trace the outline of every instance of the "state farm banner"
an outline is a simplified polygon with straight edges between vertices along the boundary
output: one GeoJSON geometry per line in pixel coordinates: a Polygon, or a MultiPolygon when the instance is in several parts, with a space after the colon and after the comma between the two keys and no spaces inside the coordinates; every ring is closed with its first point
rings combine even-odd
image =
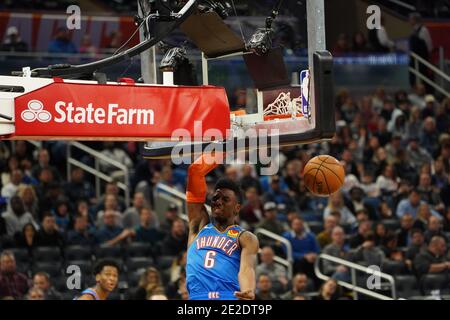
{"type": "Polygon", "coordinates": [[[207,129],[214,129],[224,137],[230,127],[230,115],[227,97],[224,88],[208,86],[198,87],[175,87],[114,84],[101,85],[96,84],[55,82],[15,98],[14,106],[15,120],[15,137],[23,136],[28,137],[66,138],[75,137],[93,139],[101,137],[128,138],[160,138],[166,140],[171,137],[174,130],[183,128],[193,138],[201,138],[207,129]],[[202,129],[197,128],[200,120],[202,129]]]}

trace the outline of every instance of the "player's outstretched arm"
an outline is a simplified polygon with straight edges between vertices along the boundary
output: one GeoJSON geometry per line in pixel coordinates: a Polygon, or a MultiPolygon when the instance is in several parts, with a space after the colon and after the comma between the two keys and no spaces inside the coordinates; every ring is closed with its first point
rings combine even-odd
{"type": "Polygon", "coordinates": [[[209,223],[209,216],[204,205],[206,198],[207,189],[205,176],[215,168],[217,167],[219,161],[223,156],[223,154],[214,153],[216,154],[202,154],[194,163],[189,166],[186,192],[187,208],[189,223],[189,243],[194,238],[203,227],[209,223]]]}
{"type": "Polygon", "coordinates": [[[242,300],[255,300],[255,289],[256,285],[255,266],[257,257],[256,256],[258,252],[259,248],[259,243],[257,237],[253,234],[249,232],[244,232],[239,239],[241,247],[241,255],[240,270],[238,276],[240,287],[240,291],[235,293],[236,297],[242,300]]]}

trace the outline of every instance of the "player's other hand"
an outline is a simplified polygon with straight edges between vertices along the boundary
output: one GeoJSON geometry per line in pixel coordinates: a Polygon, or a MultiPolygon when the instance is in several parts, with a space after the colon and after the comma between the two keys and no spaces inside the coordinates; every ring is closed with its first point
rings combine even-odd
{"type": "Polygon", "coordinates": [[[241,300],[253,300],[255,299],[255,295],[253,291],[254,290],[249,290],[245,291],[239,292],[234,292],[234,295],[241,300]]]}

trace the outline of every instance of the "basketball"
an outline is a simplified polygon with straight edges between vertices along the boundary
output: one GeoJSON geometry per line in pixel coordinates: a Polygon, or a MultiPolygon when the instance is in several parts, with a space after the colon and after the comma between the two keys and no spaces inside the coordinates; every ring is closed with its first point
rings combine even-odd
{"type": "Polygon", "coordinates": [[[327,155],[320,155],[322,156],[317,156],[308,161],[308,162],[304,168],[303,173],[305,185],[309,191],[318,196],[328,196],[339,190],[343,185],[345,177],[345,170],[338,160],[331,156],[327,155]]]}

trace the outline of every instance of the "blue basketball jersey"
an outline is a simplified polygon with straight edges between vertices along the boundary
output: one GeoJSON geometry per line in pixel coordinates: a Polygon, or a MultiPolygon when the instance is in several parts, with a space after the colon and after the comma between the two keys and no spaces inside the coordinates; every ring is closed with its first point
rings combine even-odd
{"type": "Polygon", "coordinates": [[[208,223],[199,233],[188,249],[187,256],[186,276],[187,288],[190,300],[206,300],[210,299],[219,300],[237,300],[233,293],[239,290],[238,274],[240,269],[240,258],[241,250],[238,239],[240,235],[243,231],[241,227],[237,225],[231,226],[221,233],[212,223],[208,223]]]}
{"type": "Polygon", "coordinates": [[[94,298],[94,300],[100,300],[100,299],[97,293],[94,289],[90,288],[86,289],[81,293],[79,297],[75,298],[73,299],[75,300],[79,300],[77,299],[83,295],[87,294],[93,296],[94,298]]]}

